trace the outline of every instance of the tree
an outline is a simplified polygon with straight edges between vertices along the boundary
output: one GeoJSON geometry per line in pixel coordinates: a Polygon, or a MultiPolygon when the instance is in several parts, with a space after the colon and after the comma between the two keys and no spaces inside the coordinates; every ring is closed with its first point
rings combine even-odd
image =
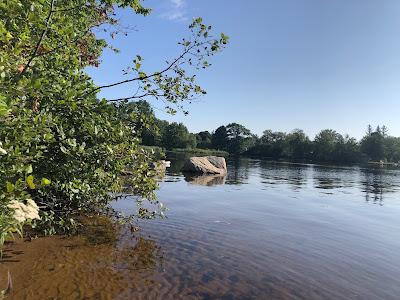
{"type": "Polygon", "coordinates": [[[336,146],[336,152],[335,156],[336,162],[345,163],[354,163],[361,162],[365,159],[364,158],[360,151],[360,147],[359,144],[355,138],[351,138],[350,136],[346,135],[343,139],[339,139],[339,140],[336,146]]]}
{"type": "Polygon", "coordinates": [[[395,162],[400,162],[400,138],[398,137],[393,137],[389,136],[385,138],[385,157],[386,157],[388,161],[395,162]]]}
{"type": "Polygon", "coordinates": [[[282,132],[274,132],[271,130],[265,130],[262,135],[259,139],[255,139],[254,145],[249,148],[245,153],[251,156],[264,157],[268,158],[279,159],[285,157],[285,153],[288,152],[286,148],[287,143],[286,138],[286,134],[282,132]]]}
{"type": "Polygon", "coordinates": [[[155,145],[155,138],[157,134],[156,118],[153,110],[151,106],[148,101],[142,100],[134,102],[125,102],[119,103],[116,107],[120,116],[137,134],[140,138],[142,144],[147,145],[155,145]]]}
{"type": "Polygon", "coordinates": [[[142,56],[136,56],[125,80],[96,86],[85,71],[87,66],[96,66],[100,63],[99,58],[104,48],[114,49],[106,41],[97,37],[94,32],[95,27],[104,29],[112,36],[123,33],[119,30],[115,7],[130,8],[138,15],[148,15],[151,9],[144,8],[141,0],[105,0],[37,1],[9,0],[0,2],[0,186],[0,242],[4,240],[10,232],[26,224],[32,224],[46,233],[65,232],[73,230],[77,223],[76,214],[102,213],[116,193],[127,192],[138,196],[138,217],[147,218],[154,217],[159,209],[141,205],[146,199],[156,205],[153,191],[156,187],[154,172],[148,167],[153,156],[139,147],[141,130],[136,132],[135,128],[145,128],[147,121],[139,117],[140,113],[121,118],[121,105],[127,102],[147,99],[162,100],[167,111],[172,114],[179,109],[184,110],[184,104],[205,92],[196,82],[191,70],[206,68],[210,65],[206,59],[221,50],[229,39],[223,34],[214,38],[210,33],[211,27],[205,25],[199,17],[189,25],[190,36],[178,42],[182,51],[154,72],[146,73],[142,56]],[[98,99],[97,93],[103,89],[131,84],[138,92],[119,99],[98,99]],[[18,206],[39,203],[41,220],[17,216],[18,206]],[[127,168],[134,174],[128,178],[121,177],[127,168]]]}
{"type": "Polygon", "coordinates": [[[361,142],[361,148],[362,152],[366,154],[371,160],[375,161],[379,161],[384,159],[385,157],[385,151],[384,136],[382,135],[381,130],[377,128],[377,131],[371,133],[371,135],[367,136],[364,137],[361,142]]]}
{"type": "Polygon", "coordinates": [[[330,129],[326,129],[321,131],[314,139],[314,158],[319,161],[324,162],[333,162],[337,161],[337,146],[339,143],[343,143],[343,138],[340,134],[335,131],[330,129]]]}
{"type": "Polygon", "coordinates": [[[212,147],[212,136],[210,132],[206,131],[201,131],[203,132],[199,132],[196,136],[197,142],[197,147],[200,148],[204,149],[208,149],[212,147]]]}
{"type": "Polygon", "coordinates": [[[282,132],[273,132],[270,130],[265,130],[262,137],[261,138],[261,144],[265,146],[264,147],[266,151],[264,152],[266,157],[270,157],[276,159],[282,158],[284,155],[286,147],[286,133],[282,132]]]}
{"type": "Polygon", "coordinates": [[[296,159],[305,159],[309,157],[311,150],[311,143],[309,139],[306,135],[303,130],[297,129],[296,129],[286,136],[287,155],[289,158],[296,159]]]}
{"type": "Polygon", "coordinates": [[[194,135],[190,133],[186,127],[181,123],[173,122],[167,126],[165,131],[162,137],[162,145],[166,148],[170,150],[176,148],[196,148],[196,139],[194,135]]]}
{"type": "Polygon", "coordinates": [[[378,125],[376,129],[376,133],[380,134],[381,136],[382,132],[380,126],[378,125]]]}
{"type": "Polygon", "coordinates": [[[231,123],[226,126],[226,130],[228,142],[228,152],[236,155],[241,154],[248,150],[250,146],[254,143],[255,138],[250,131],[242,125],[235,123],[231,123]]]}
{"type": "Polygon", "coordinates": [[[220,150],[227,150],[228,146],[228,135],[227,130],[225,126],[219,126],[212,135],[212,140],[211,138],[213,148],[220,150]]]}
{"type": "Polygon", "coordinates": [[[169,122],[168,121],[156,119],[155,124],[155,129],[152,133],[153,135],[153,143],[150,144],[150,143],[146,145],[155,145],[163,148],[164,147],[163,142],[163,138],[166,134],[169,124],[169,122]]]}
{"type": "Polygon", "coordinates": [[[373,130],[371,125],[369,124],[367,128],[367,133],[366,133],[368,136],[372,134],[373,130]]]}
{"type": "Polygon", "coordinates": [[[383,137],[387,137],[388,130],[386,126],[384,124],[381,129],[381,130],[383,137]]]}

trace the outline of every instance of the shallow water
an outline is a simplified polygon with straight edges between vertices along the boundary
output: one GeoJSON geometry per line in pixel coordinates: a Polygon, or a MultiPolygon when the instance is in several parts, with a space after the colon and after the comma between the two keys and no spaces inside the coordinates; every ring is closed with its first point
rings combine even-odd
{"type": "MultiPolygon", "coordinates": [[[[243,159],[228,162],[229,173],[227,178],[182,176],[179,172],[180,161],[175,162],[167,175],[160,184],[159,199],[171,209],[166,220],[141,221],[141,232],[133,232],[127,227],[101,223],[86,235],[72,238],[53,237],[8,245],[3,261],[0,265],[0,284],[5,285],[7,268],[11,271],[15,290],[9,299],[400,299],[400,171],[387,169],[366,169],[358,167],[331,167],[275,163],[264,161],[243,159]]],[[[126,213],[136,210],[132,198],[115,202],[114,207],[126,213]]]]}

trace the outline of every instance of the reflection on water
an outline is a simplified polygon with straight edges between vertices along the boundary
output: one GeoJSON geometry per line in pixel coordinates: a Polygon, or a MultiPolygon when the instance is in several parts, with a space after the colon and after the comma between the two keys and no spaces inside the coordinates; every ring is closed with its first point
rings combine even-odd
{"type": "Polygon", "coordinates": [[[370,170],[366,169],[361,171],[362,177],[363,192],[365,193],[365,200],[368,202],[372,202],[378,204],[383,205],[383,201],[386,195],[395,192],[399,190],[399,186],[397,180],[392,180],[394,176],[398,180],[398,175],[396,171],[388,172],[383,169],[376,169],[370,170]]]}
{"type": "Polygon", "coordinates": [[[366,201],[372,201],[383,205],[383,201],[386,195],[390,195],[400,191],[400,170],[383,168],[362,168],[357,166],[351,167],[337,167],[307,164],[280,163],[269,161],[262,161],[246,159],[240,159],[228,162],[228,183],[237,185],[251,183],[258,181],[264,186],[263,189],[288,187],[294,191],[307,190],[326,190],[321,192],[322,194],[349,193],[363,193],[366,201]]]}
{"type": "Polygon", "coordinates": [[[247,183],[247,182],[249,175],[249,171],[252,166],[252,161],[248,160],[242,160],[236,159],[238,160],[232,160],[228,162],[228,176],[227,174],[228,179],[227,184],[242,184],[247,183]]]}
{"type": "MultiPolygon", "coordinates": [[[[170,209],[167,220],[140,221],[142,229],[138,234],[129,227],[103,221],[87,227],[83,235],[72,238],[54,237],[9,245],[0,266],[0,286],[5,286],[7,270],[12,272],[15,289],[12,299],[336,299],[400,299],[400,171],[382,168],[371,169],[356,167],[334,167],[280,163],[247,159],[228,161],[228,174],[225,179],[211,176],[184,177],[179,171],[182,160],[173,161],[172,166],[160,184],[159,197],[170,209]]],[[[124,212],[134,208],[134,202],[128,198],[114,203],[113,207],[124,212]]]]}
{"type": "Polygon", "coordinates": [[[291,189],[295,190],[299,190],[303,186],[307,184],[307,178],[308,176],[307,171],[304,167],[294,164],[285,164],[283,163],[279,164],[262,161],[259,168],[261,182],[266,185],[274,185],[287,184],[291,189]]]}
{"type": "Polygon", "coordinates": [[[189,182],[189,183],[197,185],[210,186],[217,185],[221,185],[225,184],[226,179],[226,175],[199,175],[187,173],[185,173],[184,176],[185,181],[189,182]]]}
{"type": "MultiPolygon", "coordinates": [[[[366,201],[371,201],[382,204],[386,194],[391,194],[399,191],[400,187],[399,170],[379,167],[367,168],[362,168],[357,166],[351,167],[339,167],[305,164],[285,163],[261,160],[243,159],[232,159],[227,161],[228,167],[228,173],[226,178],[220,180],[216,178],[189,175],[185,174],[184,179],[188,182],[200,185],[216,185],[223,184],[234,185],[251,184],[257,181],[263,185],[263,189],[287,187],[294,191],[299,191],[302,189],[313,189],[322,190],[321,193],[328,195],[333,194],[338,191],[341,193],[347,193],[352,192],[356,189],[362,192],[366,201]]],[[[190,155],[184,154],[172,154],[169,158],[173,162],[171,166],[168,170],[169,176],[163,181],[178,181],[182,180],[181,172],[184,162],[190,155]]]]}

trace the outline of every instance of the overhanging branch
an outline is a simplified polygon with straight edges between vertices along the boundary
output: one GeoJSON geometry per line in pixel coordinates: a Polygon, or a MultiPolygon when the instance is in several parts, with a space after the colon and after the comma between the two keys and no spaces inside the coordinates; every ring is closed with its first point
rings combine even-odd
{"type": "Polygon", "coordinates": [[[83,94],[82,97],[85,96],[92,94],[104,88],[108,88],[120,85],[127,83],[136,81],[149,79],[163,74],[167,72],[168,71],[187,54],[194,48],[199,45],[194,44],[190,47],[189,47],[177,58],[171,63],[168,66],[168,67],[161,71],[151,74],[152,75],[141,76],[130,79],[125,80],[111,84],[107,85],[99,86],[83,94]]]}
{"type": "Polygon", "coordinates": [[[52,0],[50,8],[49,13],[46,19],[45,26],[46,26],[42,33],[30,58],[25,66],[21,72],[20,75],[21,76],[26,72],[33,60],[36,56],[39,49],[46,34],[49,29],[49,28],[51,17],[54,11],[54,6],[55,0],[52,0]]]}

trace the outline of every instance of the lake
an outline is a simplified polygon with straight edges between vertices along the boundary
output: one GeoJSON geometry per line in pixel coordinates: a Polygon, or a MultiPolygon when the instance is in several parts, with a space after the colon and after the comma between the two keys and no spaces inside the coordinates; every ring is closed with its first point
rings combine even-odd
{"type": "MultiPolygon", "coordinates": [[[[15,290],[9,299],[320,299],[400,299],[400,170],[384,168],[336,167],[279,163],[257,160],[241,159],[228,161],[228,177],[186,177],[179,172],[183,160],[173,160],[171,168],[160,183],[159,198],[170,210],[167,218],[139,222],[141,230],[137,232],[130,226],[115,226],[99,221],[89,234],[70,238],[54,237],[33,240],[25,243],[17,242],[7,246],[0,268],[1,286],[5,286],[7,270],[11,271],[15,290]]],[[[126,214],[135,210],[135,203],[128,197],[113,204],[115,208],[126,214]]]]}

